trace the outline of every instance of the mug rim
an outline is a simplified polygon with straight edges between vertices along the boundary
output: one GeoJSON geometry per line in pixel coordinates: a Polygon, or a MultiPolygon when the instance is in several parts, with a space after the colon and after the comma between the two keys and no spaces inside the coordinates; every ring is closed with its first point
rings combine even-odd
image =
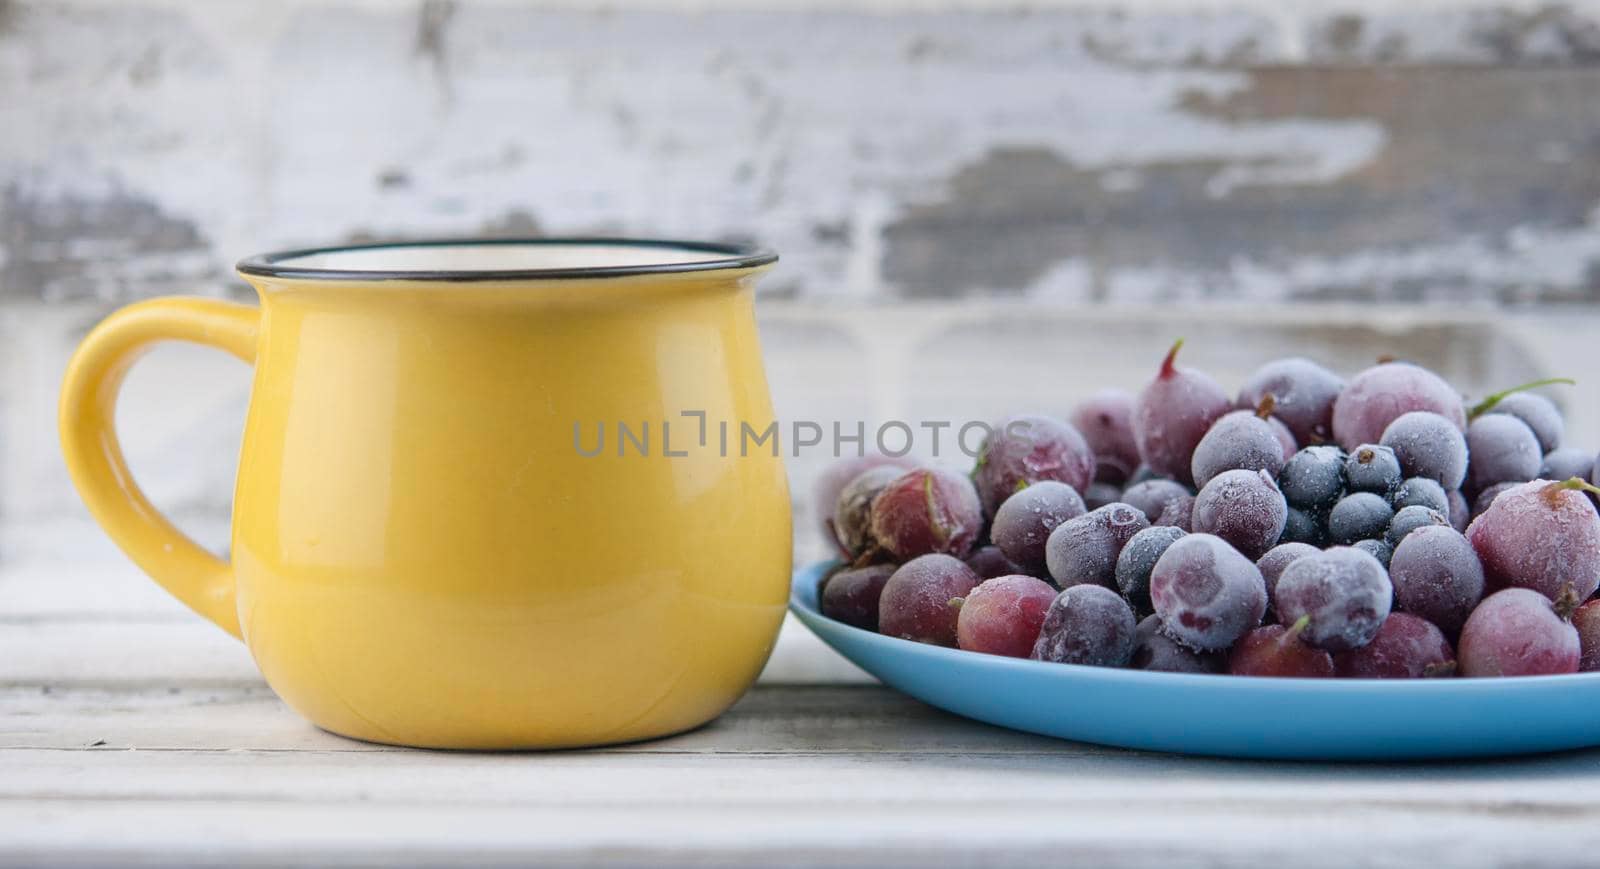
{"type": "Polygon", "coordinates": [[[747,269],[771,265],[779,260],[777,253],[756,243],[720,242],[626,237],[576,236],[566,237],[476,238],[443,238],[351,244],[282,250],[249,256],[236,262],[235,268],[240,274],[279,279],[341,281],[501,281],[589,279],[747,269]],[[362,269],[296,266],[287,261],[318,255],[359,251],[451,247],[529,246],[544,247],[617,247],[684,250],[715,255],[703,260],[638,264],[498,269],[362,269]]]}

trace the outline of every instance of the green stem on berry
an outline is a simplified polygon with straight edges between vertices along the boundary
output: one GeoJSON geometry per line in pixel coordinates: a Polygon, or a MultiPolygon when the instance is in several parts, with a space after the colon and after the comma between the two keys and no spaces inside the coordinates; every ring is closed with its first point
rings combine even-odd
{"type": "Polygon", "coordinates": [[[1581,491],[1595,495],[1600,495],[1600,488],[1581,478],[1575,476],[1563,481],[1550,483],[1540,491],[1551,508],[1559,507],[1561,503],[1559,499],[1560,494],[1565,491],[1581,491]]]}
{"type": "Polygon", "coordinates": [[[1175,359],[1184,342],[1184,338],[1178,338],[1172,346],[1164,359],[1158,375],[1160,379],[1170,378],[1175,372],[1175,359]]]}
{"type": "Polygon", "coordinates": [[[1309,613],[1299,617],[1287,630],[1284,635],[1284,639],[1297,639],[1302,632],[1308,627],[1311,619],[1309,613]]]}
{"type": "Polygon", "coordinates": [[[1504,399],[1513,394],[1545,386],[1558,384],[1571,385],[1576,385],[1576,381],[1570,378],[1558,377],[1535,380],[1489,395],[1468,410],[1468,420],[1474,419],[1490,411],[1504,399]]]}
{"type": "Polygon", "coordinates": [[[1270,393],[1265,393],[1255,409],[1255,413],[1258,418],[1266,420],[1275,412],[1277,400],[1274,394],[1270,393]]]}
{"type": "Polygon", "coordinates": [[[948,601],[947,605],[951,608],[959,611],[964,605],[965,601],[965,597],[953,597],[948,601]]]}

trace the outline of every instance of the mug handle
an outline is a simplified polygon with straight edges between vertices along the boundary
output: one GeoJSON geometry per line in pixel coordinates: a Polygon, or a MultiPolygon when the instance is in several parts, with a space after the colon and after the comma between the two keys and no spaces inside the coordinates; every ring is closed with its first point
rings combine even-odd
{"type": "Polygon", "coordinates": [[[91,331],[75,351],[66,371],[58,412],[59,433],[69,474],[95,520],[134,562],[179,600],[237,638],[241,637],[232,568],[181,532],[147,500],[127,467],[114,429],[114,413],[119,390],[132,364],[158,341],[177,340],[215,347],[253,365],[261,320],[258,307],[201,298],[165,297],[133,304],[114,312],[91,331]]]}

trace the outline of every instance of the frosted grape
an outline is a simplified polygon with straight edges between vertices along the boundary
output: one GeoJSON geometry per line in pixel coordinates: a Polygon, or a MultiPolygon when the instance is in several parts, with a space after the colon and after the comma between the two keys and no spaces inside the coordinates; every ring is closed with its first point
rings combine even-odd
{"type": "Polygon", "coordinates": [[[1158,516],[1151,520],[1153,525],[1176,527],[1186,531],[1192,530],[1192,515],[1196,497],[1189,495],[1183,495],[1169,501],[1163,508],[1158,516]]]}
{"type": "Polygon", "coordinates": [[[1027,658],[1032,651],[1047,611],[1056,596],[1056,590],[1048,583],[1030,576],[1012,575],[986,580],[967,594],[960,607],[957,623],[957,646],[964,650],[1014,657],[1027,658]]]}
{"type": "Polygon", "coordinates": [[[1121,500],[1121,491],[1117,486],[1106,483],[1096,482],[1089,485],[1082,495],[1086,509],[1096,509],[1121,500]]]}
{"type": "Polygon", "coordinates": [[[1063,590],[1049,606],[1031,655],[1035,660],[1093,666],[1120,667],[1128,664],[1133,651],[1136,622],[1133,612],[1122,598],[1107,588],[1095,585],[1078,585],[1063,590]]]}
{"type": "Polygon", "coordinates": [[[1303,448],[1290,458],[1278,477],[1279,486],[1289,505],[1300,509],[1313,511],[1327,509],[1343,494],[1345,487],[1345,468],[1346,454],[1336,446],[1318,445],[1303,448]]]}
{"type": "Polygon", "coordinates": [[[1003,576],[1027,573],[1024,569],[1009,560],[997,546],[985,545],[975,549],[964,561],[982,580],[1003,576]]]}
{"type": "Polygon", "coordinates": [[[1156,472],[1173,477],[1184,483],[1192,483],[1191,460],[1196,446],[1214,422],[1232,408],[1232,401],[1219,384],[1203,372],[1174,365],[1176,356],[1182,344],[1181,340],[1169,351],[1156,377],[1141,392],[1136,400],[1133,417],[1133,428],[1142,461],[1156,472]]]}
{"type": "Polygon", "coordinates": [[[1432,479],[1424,477],[1413,477],[1403,481],[1400,487],[1393,493],[1391,504],[1397,512],[1412,506],[1426,507],[1448,517],[1451,509],[1448,495],[1445,489],[1432,479]]]}
{"type": "Polygon", "coordinates": [[[1448,514],[1452,527],[1459,532],[1464,532],[1474,515],[1470,505],[1462,492],[1456,489],[1451,489],[1446,492],[1449,507],[1448,514]]]}
{"type": "Polygon", "coordinates": [[[1473,500],[1470,518],[1475,519],[1486,511],[1500,495],[1515,488],[1522,484],[1513,482],[1506,482],[1493,485],[1479,493],[1473,500]]]}
{"type": "Polygon", "coordinates": [[[1392,547],[1396,546],[1409,534],[1422,527],[1432,525],[1449,527],[1449,520],[1445,515],[1428,507],[1418,505],[1403,508],[1395,513],[1390,523],[1384,539],[1392,547]]]}
{"type": "Polygon", "coordinates": [[[1124,546],[1136,533],[1150,526],[1143,513],[1124,503],[1114,503],[1061,523],[1050,535],[1046,543],[1046,563],[1050,576],[1063,588],[1081,584],[1096,584],[1109,587],[1114,586],[1116,562],[1124,546]]]}
{"type": "Polygon", "coordinates": [[[1393,613],[1385,621],[1372,641],[1360,648],[1339,653],[1332,658],[1338,675],[1343,678],[1416,678],[1453,676],[1457,667],[1454,650],[1441,630],[1426,620],[1406,613],[1393,613]]]}
{"type": "Polygon", "coordinates": [[[1154,609],[1168,635],[1194,649],[1208,651],[1225,650],[1252,628],[1260,624],[1267,605],[1265,584],[1260,572],[1253,563],[1221,538],[1208,534],[1192,533],[1171,544],[1156,563],[1151,576],[1151,596],[1154,609]]]}
{"type": "Polygon", "coordinates": [[[1330,539],[1337,544],[1348,545],[1363,539],[1377,539],[1384,535],[1393,516],[1393,510],[1382,496],[1368,492],[1357,492],[1341,499],[1329,513],[1327,525],[1330,539]]]}
{"type": "Polygon", "coordinates": [[[1083,435],[1097,463],[1095,480],[1113,484],[1123,484],[1140,464],[1141,459],[1131,424],[1135,397],[1125,390],[1108,389],[1096,393],[1077,405],[1068,420],[1083,435]]]}
{"type": "Polygon", "coordinates": [[[1217,475],[1196,496],[1191,523],[1194,531],[1218,536],[1252,559],[1259,557],[1278,542],[1287,521],[1287,505],[1272,476],[1264,471],[1230,470],[1217,475]]]}
{"type": "Polygon", "coordinates": [[[1241,469],[1265,471],[1275,477],[1285,466],[1284,446],[1269,424],[1254,411],[1233,411],[1219,418],[1206,433],[1195,448],[1191,462],[1191,472],[1195,485],[1202,488],[1213,478],[1224,471],[1241,469]]]}
{"type": "Polygon", "coordinates": [[[1332,435],[1332,416],[1334,403],[1345,385],[1344,379],[1318,364],[1301,356],[1273,360],[1260,367],[1246,380],[1239,393],[1236,405],[1242,409],[1256,409],[1269,394],[1274,400],[1273,416],[1282,421],[1298,443],[1314,443],[1330,439],[1332,435]]]}
{"type": "Polygon", "coordinates": [[[915,464],[911,459],[903,457],[891,457],[873,452],[859,457],[844,458],[830,464],[818,475],[812,487],[812,500],[824,538],[844,547],[835,529],[835,515],[840,494],[850,482],[871,468],[885,465],[899,468],[903,471],[911,469],[915,464]]]}
{"type": "Polygon", "coordinates": [[[1229,655],[1227,672],[1232,675],[1265,677],[1332,678],[1335,674],[1334,660],[1329,653],[1301,641],[1300,636],[1310,620],[1303,618],[1289,627],[1279,624],[1267,625],[1255,628],[1238,641],[1229,655]]]}
{"type": "Polygon", "coordinates": [[[1306,556],[1319,554],[1321,551],[1317,546],[1301,542],[1285,542],[1276,546],[1256,561],[1256,565],[1263,577],[1268,597],[1268,613],[1275,613],[1275,608],[1272,602],[1274,597],[1276,584],[1282,573],[1292,562],[1306,556]]]}
{"type": "Polygon", "coordinates": [[[1121,501],[1137,508],[1152,520],[1156,519],[1173,500],[1188,497],[1192,497],[1193,493],[1188,487],[1169,479],[1156,478],[1130,485],[1122,494],[1121,501]]]}
{"type": "Polygon", "coordinates": [[[1116,586],[1138,614],[1143,615],[1152,611],[1149,589],[1150,576],[1155,564],[1170,545],[1186,534],[1185,530],[1167,525],[1141,530],[1131,538],[1119,554],[1114,571],[1116,586]]]}
{"type": "Polygon", "coordinates": [[[1049,480],[1065,483],[1082,493],[1094,478],[1095,460],[1087,442],[1077,429],[1065,422],[1048,417],[1023,415],[1012,417],[1002,422],[985,440],[980,450],[973,476],[985,512],[990,515],[1012,494],[1032,483],[1049,480]]]}
{"type": "Polygon", "coordinates": [[[1174,640],[1165,633],[1158,615],[1150,615],[1138,623],[1135,633],[1134,647],[1130,662],[1131,668],[1150,671],[1186,673],[1215,673],[1220,671],[1224,663],[1223,657],[1217,654],[1197,652],[1174,640]]]}
{"type": "Polygon", "coordinates": [[[1348,451],[1364,443],[1378,443],[1387,427],[1400,416],[1411,411],[1429,411],[1443,416],[1463,432],[1466,428],[1466,414],[1460,395],[1445,381],[1426,369],[1405,362],[1390,362],[1368,368],[1354,377],[1335,401],[1332,419],[1334,439],[1348,451]]]}
{"type": "Polygon", "coordinates": [[[1286,512],[1286,518],[1284,530],[1278,539],[1280,543],[1298,542],[1320,547],[1325,543],[1325,521],[1317,514],[1291,507],[1286,512]]]}
{"type": "Polygon", "coordinates": [[[875,544],[871,528],[871,510],[873,501],[881,491],[907,472],[896,466],[886,465],[871,468],[861,473],[843,487],[837,498],[831,527],[836,536],[835,540],[847,558],[853,560],[875,544]]]}
{"type": "Polygon", "coordinates": [[[1595,455],[1587,450],[1575,448],[1560,448],[1547,453],[1543,458],[1539,474],[1539,479],[1564,480],[1574,477],[1589,481],[1594,472],[1595,455]]]}
{"type": "Polygon", "coordinates": [[[1348,490],[1369,492],[1388,497],[1402,482],[1402,470],[1397,456],[1390,448],[1376,444],[1363,444],[1352,450],[1346,458],[1345,467],[1345,477],[1348,490]]]}
{"type": "Polygon", "coordinates": [[[1554,601],[1569,585],[1580,601],[1590,598],[1600,584],[1600,517],[1590,503],[1580,481],[1561,483],[1536,481],[1517,486],[1501,494],[1469,527],[1466,535],[1482,563],[1489,588],[1519,587],[1534,590],[1554,601]]]}
{"type": "Polygon", "coordinates": [[[1458,648],[1459,669],[1463,676],[1473,677],[1521,676],[1577,673],[1581,658],[1581,645],[1577,629],[1567,620],[1577,603],[1570,594],[1563,597],[1559,605],[1543,595],[1525,588],[1509,588],[1489,596],[1475,609],[1463,627],[1458,648]]]}
{"type": "Polygon", "coordinates": [[[1407,535],[1395,549],[1389,565],[1395,608],[1419,616],[1453,635],[1458,633],[1470,613],[1482,598],[1485,588],[1484,573],[1476,553],[1466,538],[1452,528],[1427,525],[1407,535]]]}
{"type": "Polygon", "coordinates": [[[1280,621],[1292,624],[1303,616],[1310,618],[1302,637],[1306,642],[1333,653],[1360,647],[1371,641],[1391,609],[1392,587],[1387,573],[1378,559],[1363,551],[1347,547],[1336,547],[1318,554],[1295,560],[1283,571],[1276,586],[1274,601],[1280,621]]]}
{"type": "Polygon", "coordinates": [[[879,633],[889,636],[942,646],[956,645],[957,626],[961,602],[978,584],[980,578],[960,560],[945,554],[928,554],[911,559],[894,571],[885,584],[880,597],[879,614],[879,633]]]}
{"type": "Polygon", "coordinates": [[[1532,430],[1518,418],[1504,414],[1489,414],[1474,420],[1468,429],[1467,439],[1470,456],[1469,471],[1469,483],[1472,490],[1479,491],[1496,484],[1507,482],[1523,482],[1535,479],[1541,466],[1543,453],[1532,430]]]}
{"type": "Polygon", "coordinates": [[[1379,443],[1393,451],[1406,476],[1430,478],[1446,489],[1460,488],[1465,479],[1468,466],[1468,446],[1463,430],[1452,420],[1433,412],[1415,411],[1400,415],[1383,430],[1379,443]]]}
{"type": "Polygon", "coordinates": [[[1540,453],[1547,453],[1560,447],[1564,436],[1564,422],[1561,412],[1551,400],[1539,394],[1528,392],[1515,392],[1499,398],[1485,413],[1510,415],[1520,420],[1533,431],[1540,445],[1540,453]]]}
{"type": "Polygon", "coordinates": [[[876,564],[863,567],[840,570],[829,577],[823,587],[818,606],[824,615],[853,626],[874,631],[878,630],[881,591],[897,567],[890,564],[876,564]]]}
{"type": "Polygon", "coordinates": [[[1378,539],[1364,539],[1351,544],[1352,548],[1362,551],[1374,557],[1387,569],[1392,558],[1393,548],[1386,540],[1378,539]]]}
{"type": "Polygon", "coordinates": [[[967,478],[938,469],[918,469],[906,473],[883,488],[872,502],[871,515],[872,535],[877,544],[902,561],[924,554],[940,553],[963,557],[969,553],[982,530],[983,517],[976,492],[967,478]]]}
{"type": "Polygon", "coordinates": [[[1008,498],[995,513],[990,535],[992,540],[1011,561],[1022,567],[1025,574],[1041,575],[1046,566],[1045,545],[1052,531],[1066,520],[1081,516],[1088,512],[1084,501],[1070,485],[1054,481],[1042,481],[1031,485],[1008,498]]]}

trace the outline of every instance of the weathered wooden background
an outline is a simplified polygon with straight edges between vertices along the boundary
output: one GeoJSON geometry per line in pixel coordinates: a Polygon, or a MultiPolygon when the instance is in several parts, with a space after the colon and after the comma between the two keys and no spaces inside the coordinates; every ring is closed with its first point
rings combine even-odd
{"type": "MultiPolygon", "coordinates": [[[[1352,330],[1279,343],[1365,359],[1391,324],[1373,302],[1439,303],[1439,310],[1493,321],[1505,306],[1583,314],[1600,290],[1600,3],[1215,0],[840,3],[821,11],[802,3],[665,0],[569,5],[461,0],[391,3],[370,0],[58,2],[0,0],[0,511],[0,517],[80,516],[58,465],[50,416],[66,349],[114,303],[166,292],[245,293],[228,266],[241,255],[279,246],[409,236],[604,233],[761,238],[782,250],[785,265],[766,283],[769,349],[788,366],[777,372],[780,405],[793,417],[910,410],[942,381],[953,404],[991,387],[946,365],[936,386],[916,385],[919,352],[937,369],[950,355],[925,343],[953,331],[978,352],[1062,360],[1060,343],[1084,342],[1072,311],[1211,302],[1246,307],[1293,302],[1345,305],[1352,330]],[[890,351],[843,321],[896,304],[959,312],[1000,299],[1050,312],[965,328],[962,313],[890,351]]],[[[129,454],[159,501],[206,516],[225,515],[244,372],[175,350],[142,368],[147,397],[129,396],[129,454]]],[[[1450,356],[1474,383],[1498,381],[1526,365],[1528,344],[1461,347],[1438,338],[1418,355],[1450,356]],[[1504,375],[1472,360],[1474,352],[1507,361],[1504,375]]],[[[1093,386],[1080,369],[1040,375],[1061,402],[1093,386]]],[[[1558,330],[1530,343],[1587,340],[1558,330]]]]}

